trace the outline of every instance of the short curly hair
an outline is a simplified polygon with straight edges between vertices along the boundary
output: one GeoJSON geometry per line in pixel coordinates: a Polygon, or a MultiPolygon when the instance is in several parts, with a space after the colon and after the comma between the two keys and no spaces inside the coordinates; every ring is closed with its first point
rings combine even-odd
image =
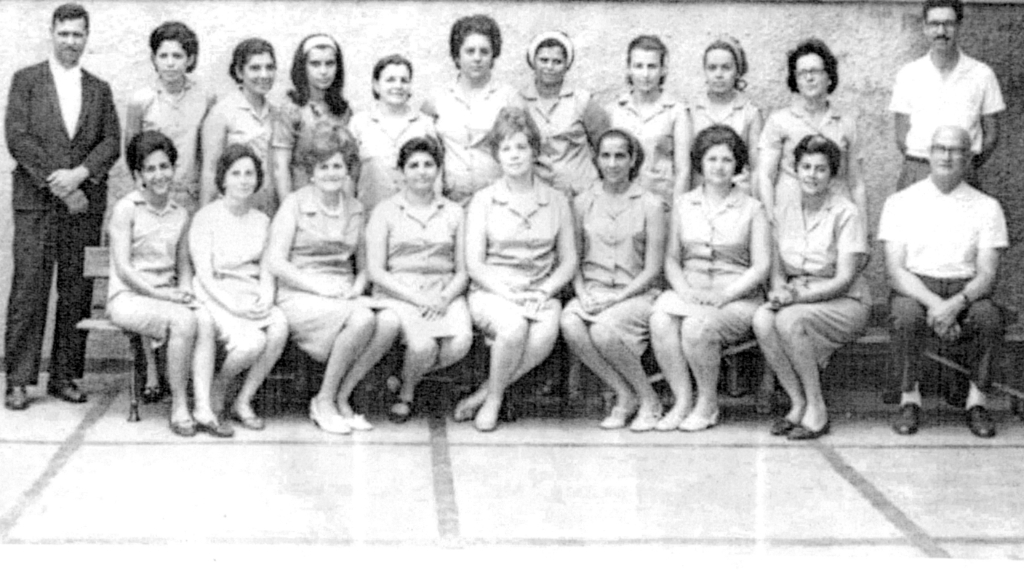
{"type": "Polygon", "coordinates": [[[238,161],[245,158],[250,158],[253,162],[255,166],[257,181],[256,190],[261,189],[264,181],[264,173],[263,166],[257,154],[249,146],[237,143],[228,145],[218,160],[215,179],[215,184],[220,193],[224,193],[224,183],[228,170],[238,161]]]}
{"type": "Polygon", "coordinates": [[[481,14],[477,14],[460,18],[452,25],[449,41],[450,55],[457,66],[460,52],[465,41],[470,35],[477,34],[487,37],[491,46],[493,59],[497,59],[501,55],[502,38],[499,26],[494,19],[489,16],[481,14]]]}
{"type": "Polygon", "coordinates": [[[249,61],[253,56],[268,53],[276,66],[276,56],[272,45],[266,40],[259,38],[248,38],[239,43],[233,50],[232,59],[229,70],[229,75],[236,83],[241,84],[242,80],[239,72],[249,61]]]}
{"type": "Polygon", "coordinates": [[[198,61],[199,42],[196,33],[184,23],[176,21],[169,21],[161,24],[151,32],[149,43],[151,53],[155,56],[161,45],[167,41],[178,42],[188,57],[193,58],[186,68],[186,72],[194,72],[198,61]]]}
{"type": "Polygon", "coordinates": [[[155,152],[162,151],[166,154],[171,164],[175,166],[178,156],[178,152],[172,140],[162,133],[154,130],[148,130],[139,133],[132,137],[127,146],[125,155],[128,168],[133,177],[142,170],[143,164],[148,157],[155,152]]]}
{"type": "Polygon", "coordinates": [[[638,176],[645,159],[645,154],[642,146],[636,138],[629,132],[618,128],[614,128],[604,131],[599,137],[595,146],[594,162],[598,167],[598,171],[600,174],[600,166],[598,165],[598,159],[601,147],[606,139],[618,138],[624,140],[627,144],[628,152],[632,161],[628,176],[629,180],[632,181],[638,176]]]}
{"type": "Polygon", "coordinates": [[[405,165],[412,155],[420,152],[429,154],[433,159],[439,168],[443,166],[444,153],[442,147],[438,141],[432,137],[428,136],[412,138],[404,143],[399,150],[396,167],[400,170],[404,170],[405,165]]]}
{"type": "Polygon", "coordinates": [[[485,138],[493,157],[497,160],[498,150],[502,142],[517,133],[525,134],[535,157],[540,155],[541,145],[541,136],[539,130],[534,121],[526,111],[517,107],[509,106],[500,110],[492,128],[485,138]]]}
{"type": "Polygon", "coordinates": [[[731,128],[721,124],[715,124],[701,131],[695,137],[690,156],[691,166],[694,173],[703,175],[702,168],[702,161],[709,149],[718,145],[726,145],[732,152],[735,162],[735,172],[739,173],[747,166],[749,158],[749,150],[742,137],[731,128]]]}
{"type": "Polygon", "coordinates": [[[806,136],[799,141],[794,151],[795,164],[798,166],[802,158],[806,155],[811,155],[822,154],[826,157],[832,178],[838,174],[842,163],[842,152],[837,144],[830,139],[820,135],[813,134],[806,136]]]}
{"type": "Polygon", "coordinates": [[[829,94],[833,93],[839,82],[838,63],[837,59],[829,48],[822,40],[815,38],[810,38],[800,43],[796,48],[788,53],[787,58],[788,73],[787,78],[787,84],[791,92],[799,93],[796,70],[797,60],[804,56],[813,54],[818,56],[823,60],[824,70],[829,78],[829,86],[827,90],[829,94]]]}

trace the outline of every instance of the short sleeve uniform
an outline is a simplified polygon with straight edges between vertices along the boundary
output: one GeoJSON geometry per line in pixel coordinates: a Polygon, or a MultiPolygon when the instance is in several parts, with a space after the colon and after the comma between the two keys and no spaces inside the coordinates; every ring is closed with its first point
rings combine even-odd
{"type": "MultiPolygon", "coordinates": [[[[248,146],[259,158],[264,175],[262,187],[253,196],[253,206],[267,214],[272,214],[276,205],[276,199],[270,165],[270,145],[273,126],[278,109],[267,100],[261,111],[257,111],[239,90],[233,90],[217,102],[210,111],[209,117],[218,117],[223,120],[227,130],[223,133],[225,147],[232,144],[240,144],[248,146]]],[[[219,158],[211,158],[215,163],[219,158]]]]}
{"type": "MultiPolygon", "coordinates": [[[[156,209],[137,191],[133,191],[118,201],[132,205],[132,221],[130,241],[130,264],[150,286],[157,288],[177,287],[177,249],[188,225],[189,218],[186,209],[171,200],[161,209],[156,209]]],[[[182,314],[192,314],[192,309],[187,305],[150,297],[135,292],[120,279],[112,260],[109,277],[107,312],[112,322],[121,328],[147,336],[162,344],[167,338],[171,321],[182,314]]]]}
{"type": "Polygon", "coordinates": [[[644,150],[645,158],[637,181],[647,190],[653,192],[669,200],[673,192],[676,174],[675,166],[678,161],[689,161],[689,158],[675,158],[674,154],[677,134],[677,123],[683,121],[686,110],[685,106],[663,94],[652,111],[642,111],[635,106],[630,93],[626,92],[608,104],[606,109],[611,127],[625,130],[636,137],[644,150]]]}
{"type": "Polygon", "coordinates": [[[444,173],[444,193],[449,198],[465,208],[473,194],[496,181],[501,175],[500,166],[492,155],[485,139],[492,128],[501,109],[514,101],[514,90],[508,86],[492,81],[480,92],[468,98],[456,81],[434,92],[429,100],[436,117],[435,128],[445,150],[444,173]]]}
{"type": "MultiPolygon", "coordinates": [[[[653,208],[662,216],[667,216],[668,206],[661,198],[634,185],[626,191],[625,198],[612,197],[599,182],[574,200],[574,211],[582,233],[582,251],[580,255],[580,269],[586,291],[599,300],[613,297],[632,282],[644,269],[648,233],[646,213],[653,208]]],[[[576,314],[587,323],[602,324],[617,333],[622,341],[638,356],[645,352],[649,338],[649,322],[653,303],[660,291],[655,286],[645,292],[613,305],[597,315],[586,314],[577,298],[569,302],[563,312],[576,314]]]]}
{"type": "Polygon", "coordinates": [[[270,219],[265,213],[252,209],[240,216],[230,213],[222,199],[209,203],[197,212],[189,231],[190,252],[194,261],[205,252],[211,259],[205,262],[212,267],[211,285],[204,283],[206,279],[197,273],[193,280],[193,289],[197,298],[211,315],[217,329],[219,338],[230,349],[261,335],[259,331],[273,324],[286,321],[279,308],[273,307],[269,316],[261,319],[252,319],[240,316],[220,304],[210,293],[210,289],[215,288],[243,306],[254,306],[260,296],[260,263],[267,240],[270,219]]]}
{"type": "MultiPolygon", "coordinates": [[[[702,94],[691,101],[689,108],[692,129],[694,136],[709,127],[716,125],[725,125],[732,129],[750,146],[757,146],[759,141],[751,141],[751,131],[755,122],[761,118],[761,112],[744,94],[737,94],[731,105],[721,112],[716,112],[712,107],[706,93],[702,94]]],[[[748,165],[741,177],[744,188],[749,189],[750,170],[748,165]]],[[[696,187],[704,180],[699,174],[694,173],[693,178],[696,187]]]]}
{"type": "Polygon", "coordinates": [[[194,212],[198,205],[198,195],[200,171],[199,142],[200,127],[213,103],[213,98],[189,78],[179,94],[168,93],[160,81],[133,94],[128,104],[142,120],[142,131],[158,131],[172,140],[177,151],[174,200],[190,212],[194,212]]]}
{"type": "MultiPolygon", "coordinates": [[[[317,281],[323,288],[338,291],[351,287],[356,277],[355,261],[365,224],[365,209],[358,200],[343,195],[339,207],[331,208],[323,204],[315,187],[307,185],[285,198],[281,208],[292,211],[297,222],[288,258],[310,280],[317,281]]],[[[353,311],[363,305],[357,300],[330,298],[291,287],[284,281],[278,280],[277,303],[287,318],[292,340],[305,352],[321,363],[328,359],[335,340],[353,311]]]]}
{"type": "MultiPolygon", "coordinates": [[[[868,253],[868,247],[857,207],[848,199],[832,192],[818,213],[804,213],[800,204],[780,206],[777,210],[773,232],[784,276],[789,284],[804,285],[833,278],[837,270],[837,263],[841,255],[868,253]]],[[[867,324],[871,305],[869,288],[865,279],[858,273],[847,292],[827,301],[788,305],[777,311],[776,322],[788,329],[796,325],[809,336],[819,366],[824,367],[832,353],[843,345],[855,339],[867,324]]]]}
{"type": "Polygon", "coordinates": [[[541,151],[537,159],[537,176],[553,187],[565,193],[571,198],[587,190],[599,179],[588,136],[589,128],[603,111],[594,104],[591,94],[585,90],[564,85],[557,97],[551,100],[541,98],[535,85],[531,84],[517,93],[517,104],[528,112],[540,131],[541,139],[541,151]]]}
{"type": "MultiPolygon", "coordinates": [[[[703,188],[697,188],[675,199],[672,212],[675,234],[667,240],[678,242],[683,277],[692,290],[719,291],[731,284],[751,266],[750,244],[754,218],[763,215],[763,207],[758,200],[734,189],[718,207],[712,207],[705,197],[703,188]]],[[[763,293],[759,290],[744,299],[733,301],[721,308],[692,304],[685,298],[685,294],[669,290],[659,297],[655,304],[655,310],[682,317],[699,317],[705,319],[722,345],[741,341],[750,337],[753,314],[763,301],[763,293]]]]}
{"type": "Polygon", "coordinates": [[[850,152],[857,144],[857,127],[853,115],[843,112],[830,102],[828,109],[820,121],[814,119],[800,106],[796,104],[773,112],[769,117],[762,131],[759,146],[760,151],[772,150],[781,153],[781,158],[775,188],[775,204],[779,205],[800,202],[800,188],[796,173],[795,156],[794,151],[799,142],[808,135],[818,135],[828,138],[838,146],[842,153],[842,159],[840,169],[833,179],[833,189],[850,198],[849,165],[851,161],[850,152]]]}
{"type": "MultiPolygon", "coordinates": [[[[370,226],[386,228],[386,270],[394,279],[410,289],[422,293],[439,294],[445,290],[455,275],[457,238],[464,216],[463,208],[447,199],[438,196],[426,210],[411,205],[401,193],[381,202],[371,215],[370,226]]],[[[471,328],[470,317],[465,299],[460,295],[450,304],[444,316],[428,322],[415,306],[398,298],[379,285],[374,285],[373,295],[399,315],[406,339],[419,333],[432,332],[452,336],[469,332],[471,328]]]]}
{"type": "MultiPolygon", "coordinates": [[[[570,207],[564,194],[535,179],[534,192],[525,194],[511,192],[502,178],[476,194],[473,200],[483,203],[484,222],[486,235],[485,262],[491,272],[512,289],[536,288],[553,272],[557,265],[560,222],[564,214],[568,214],[570,207]]],[[[474,324],[487,333],[492,333],[493,326],[498,323],[493,315],[517,315],[532,320],[543,320],[547,317],[529,316],[518,306],[500,296],[483,290],[472,282],[468,299],[474,324]]],[[[553,298],[539,314],[553,313],[557,316],[561,308],[553,298]]]]}
{"type": "Polygon", "coordinates": [[[436,132],[431,118],[416,110],[392,123],[375,107],[369,111],[356,113],[350,124],[350,132],[358,143],[361,165],[357,188],[357,196],[370,211],[383,200],[399,193],[404,187],[404,176],[397,166],[398,153],[402,145],[413,138],[428,136],[436,137],[436,132]]]}
{"type": "Polygon", "coordinates": [[[309,184],[309,174],[302,162],[304,157],[312,147],[315,134],[320,131],[343,130],[348,126],[351,113],[347,113],[341,117],[333,115],[324,103],[310,101],[300,107],[289,99],[280,107],[272,126],[271,148],[276,149],[291,149],[292,159],[290,164],[292,188],[290,192],[300,189],[309,184]]]}

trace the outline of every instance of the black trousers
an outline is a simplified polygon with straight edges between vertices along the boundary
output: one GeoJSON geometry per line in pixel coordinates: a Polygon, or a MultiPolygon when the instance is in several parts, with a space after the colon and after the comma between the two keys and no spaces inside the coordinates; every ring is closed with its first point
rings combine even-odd
{"type": "Polygon", "coordinates": [[[56,322],[50,371],[52,381],[65,381],[81,378],[84,371],[86,333],[75,328],[75,323],[89,315],[92,293],[92,280],[83,278],[84,248],[99,244],[103,219],[102,212],[71,215],[64,211],[14,211],[13,278],[8,308],[5,338],[5,357],[8,387],[35,385],[38,379],[51,282],[55,264],[57,271],[57,293],[56,322]]]}

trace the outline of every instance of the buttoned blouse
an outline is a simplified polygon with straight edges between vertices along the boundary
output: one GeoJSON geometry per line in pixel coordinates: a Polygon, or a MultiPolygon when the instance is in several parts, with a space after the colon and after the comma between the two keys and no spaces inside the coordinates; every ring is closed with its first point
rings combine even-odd
{"type": "Polygon", "coordinates": [[[292,192],[310,184],[308,171],[302,163],[304,155],[312,148],[314,137],[318,130],[344,129],[348,126],[351,115],[350,111],[341,117],[333,115],[325,104],[310,101],[300,107],[288,97],[278,111],[272,126],[271,147],[275,149],[288,149],[292,150],[291,172],[292,192]]]}
{"type": "Polygon", "coordinates": [[[492,81],[482,91],[467,99],[457,80],[435,91],[423,108],[436,116],[436,131],[445,148],[444,177],[445,195],[465,207],[473,194],[494,182],[501,176],[500,166],[492,155],[485,139],[494,124],[501,109],[514,101],[515,91],[508,86],[492,81]]]}
{"type": "MultiPolygon", "coordinates": [[[[459,205],[443,197],[436,197],[426,209],[411,205],[402,193],[383,200],[371,214],[369,226],[385,227],[386,253],[385,269],[406,286],[438,293],[445,288],[455,274],[457,236],[464,217],[464,211],[459,205]]],[[[373,291],[378,294],[379,289],[376,284],[373,291]]]]}
{"type": "MultiPolygon", "coordinates": [[[[172,287],[177,285],[177,255],[178,245],[188,225],[189,217],[187,211],[171,199],[160,209],[153,207],[138,190],[133,190],[119,201],[131,203],[133,207],[131,228],[129,261],[133,269],[140,274],[149,285],[156,288],[172,287]]],[[[119,294],[132,289],[122,281],[115,268],[111,259],[109,276],[108,301],[119,294]]]]}
{"type": "Polygon", "coordinates": [[[564,194],[535,178],[533,193],[512,193],[503,178],[475,194],[473,201],[483,203],[484,224],[486,240],[485,262],[503,283],[513,289],[536,287],[552,273],[558,264],[558,242],[562,217],[570,213],[570,206],[564,194]]]}
{"type": "MultiPolygon", "coordinates": [[[[831,192],[819,210],[813,213],[805,213],[800,203],[781,205],[777,208],[773,231],[783,273],[788,280],[803,279],[807,282],[833,278],[837,271],[837,263],[841,255],[869,252],[858,208],[846,197],[831,192]]],[[[868,294],[867,283],[859,273],[844,296],[866,301],[868,294]]]]}
{"type": "Polygon", "coordinates": [[[703,130],[714,125],[724,125],[730,127],[748,143],[757,144],[757,142],[749,142],[750,129],[756,120],[760,117],[761,112],[744,94],[737,94],[732,103],[726,107],[724,113],[715,114],[706,93],[702,93],[691,101],[689,107],[692,130],[695,135],[703,130]]]}
{"type": "Polygon", "coordinates": [[[669,239],[679,241],[680,249],[680,263],[689,284],[694,288],[711,289],[723,288],[751,266],[750,244],[753,220],[764,209],[760,202],[747,194],[733,190],[721,204],[714,208],[709,205],[702,188],[699,187],[675,199],[672,216],[675,222],[676,236],[669,239]]]}
{"type": "Polygon", "coordinates": [[[777,110],[770,115],[762,131],[759,146],[760,150],[773,150],[781,153],[780,174],[796,179],[795,149],[799,142],[808,135],[820,135],[832,140],[842,152],[841,166],[832,183],[849,196],[848,176],[850,159],[850,151],[856,144],[858,140],[856,124],[853,116],[843,112],[830,102],[825,114],[816,122],[801,105],[796,104],[777,110]]]}
{"type": "Polygon", "coordinates": [[[601,128],[599,123],[604,112],[595,102],[588,91],[563,85],[557,97],[552,100],[541,98],[537,91],[536,85],[531,83],[517,93],[517,105],[527,111],[538,127],[541,137],[541,152],[536,159],[538,176],[553,187],[566,193],[570,199],[588,189],[599,179],[588,134],[601,128]]]}
{"type": "Polygon", "coordinates": [[[592,284],[618,291],[633,281],[644,269],[648,235],[646,212],[652,206],[664,213],[668,210],[667,204],[660,197],[645,191],[638,184],[633,184],[620,199],[605,191],[601,182],[597,182],[586,192],[576,197],[573,206],[582,233],[581,272],[585,283],[588,287],[592,284]]]}
{"type": "Polygon", "coordinates": [[[402,145],[413,138],[427,136],[437,137],[432,118],[418,111],[414,110],[402,118],[396,130],[388,130],[382,112],[376,106],[370,110],[357,113],[353,116],[349,129],[359,146],[361,165],[357,188],[357,196],[370,210],[382,201],[400,192],[404,187],[404,177],[397,165],[398,153],[402,145]]]}
{"type": "Polygon", "coordinates": [[[278,112],[277,107],[267,100],[259,113],[238,89],[231,91],[217,102],[209,112],[206,122],[215,117],[220,118],[225,125],[224,146],[235,144],[247,145],[259,157],[264,174],[263,185],[254,195],[254,205],[264,211],[269,211],[274,202],[274,186],[269,163],[270,145],[274,122],[278,112]]]}
{"type": "Polygon", "coordinates": [[[689,158],[674,158],[676,140],[681,137],[688,137],[683,116],[686,112],[686,107],[662,93],[652,111],[642,111],[636,107],[631,94],[627,91],[606,106],[611,127],[627,130],[638,139],[644,151],[645,159],[640,171],[638,180],[645,189],[659,194],[666,198],[671,196],[675,182],[675,161],[689,161],[689,158]]]}
{"type": "Polygon", "coordinates": [[[182,91],[176,94],[168,92],[162,83],[158,81],[135,92],[129,100],[127,117],[140,117],[142,131],[152,130],[160,132],[172,140],[178,153],[174,180],[182,188],[187,190],[193,197],[197,195],[200,175],[199,164],[199,146],[200,128],[208,112],[214,104],[214,98],[203,90],[190,78],[186,78],[182,91]]]}
{"type": "MultiPolygon", "coordinates": [[[[340,286],[348,287],[353,284],[355,276],[355,258],[362,236],[367,212],[358,200],[342,194],[338,207],[329,207],[323,204],[315,187],[307,186],[296,191],[285,199],[281,209],[292,209],[296,224],[294,236],[287,259],[311,280],[320,281],[325,290],[336,290],[340,286]]],[[[279,290],[284,291],[292,290],[285,282],[281,280],[279,290]]]]}

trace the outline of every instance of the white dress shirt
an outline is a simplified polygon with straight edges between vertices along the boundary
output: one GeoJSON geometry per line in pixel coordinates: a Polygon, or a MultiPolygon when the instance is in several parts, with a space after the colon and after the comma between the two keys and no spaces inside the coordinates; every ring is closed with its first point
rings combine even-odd
{"type": "Polygon", "coordinates": [[[50,69],[53,76],[62,116],[66,130],[70,138],[74,138],[82,106],[82,70],[79,64],[71,68],[66,68],[51,57],[49,61],[50,69]]]}

